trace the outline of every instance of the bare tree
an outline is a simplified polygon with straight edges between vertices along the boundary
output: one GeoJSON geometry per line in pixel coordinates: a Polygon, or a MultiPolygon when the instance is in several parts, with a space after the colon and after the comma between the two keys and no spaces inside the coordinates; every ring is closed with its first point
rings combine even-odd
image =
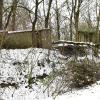
{"type": "Polygon", "coordinates": [[[58,1],[56,0],[56,18],[57,28],[58,40],[60,40],[60,24],[59,19],[60,15],[59,14],[58,1]]]}
{"type": "Polygon", "coordinates": [[[38,1],[40,0],[35,0],[35,10],[34,15],[35,15],[34,19],[32,23],[32,31],[36,30],[35,29],[36,24],[38,16],[38,8],[39,4],[44,0],[38,1]]]}
{"type": "Polygon", "coordinates": [[[72,2],[74,6],[74,17],[75,25],[76,37],[76,41],[78,41],[78,28],[79,20],[80,8],[83,1],[84,0],[74,0],[76,1],[72,2]]]}
{"type": "Polygon", "coordinates": [[[15,18],[16,13],[15,15],[17,6],[19,0],[13,0],[11,7],[11,9],[8,15],[8,16],[4,29],[6,29],[8,27],[10,19],[13,13],[13,19],[12,17],[13,20],[11,21],[14,21],[13,23],[14,27],[13,25],[12,29],[15,30],[15,18]]]}
{"type": "Polygon", "coordinates": [[[72,0],[72,8],[71,6],[72,10],[71,8],[70,20],[70,40],[72,41],[73,30],[72,32],[73,29],[72,28],[73,24],[72,26],[73,22],[73,17],[74,7],[73,2],[75,1],[72,0]]]}
{"type": "Polygon", "coordinates": [[[0,29],[1,31],[3,27],[2,23],[3,11],[3,0],[0,0],[0,29]]]}
{"type": "Polygon", "coordinates": [[[99,8],[99,12],[97,16],[97,25],[96,29],[97,39],[96,38],[97,41],[96,42],[100,41],[99,29],[100,21],[100,6],[99,8]]]}
{"type": "Polygon", "coordinates": [[[32,23],[32,29],[34,32],[36,23],[37,22],[38,10],[39,1],[37,0],[35,0],[35,17],[33,22],[32,23]]]}
{"type": "Polygon", "coordinates": [[[50,12],[51,6],[53,0],[49,0],[48,8],[47,15],[45,17],[45,28],[48,28],[48,24],[50,12]]]}
{"type": "Polygon", "coordinates": [[[12,29],[10,30],[14,31],[16,26],[15,21],[16,23],[16,13],[17,5],[19,1],[20,0],[14,0],[13,3],[12,7],[13,5],[12,13],[12,23],[11,27],[12,29]]]}

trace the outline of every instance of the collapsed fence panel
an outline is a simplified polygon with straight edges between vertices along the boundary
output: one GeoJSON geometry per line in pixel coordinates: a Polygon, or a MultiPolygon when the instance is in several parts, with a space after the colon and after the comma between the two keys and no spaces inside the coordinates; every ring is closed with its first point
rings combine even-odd
{"type": "Polygon", "coordinates": [[[100,49],[100,44],[99,43],[95,43],[95,44],[91,42],[79,42],[69,41],[62,40],[58,41],[55,41],[52,43],[53,47],[54,48],[59,50],[61,54],[66,55],[64,56],[68,56],[69,54],[69,56],[74,55],[83,56],[88,54],[90,52],[88,50],[92,49],[92,50],[96,55],[97,51],[98,53],[100,49]]]}

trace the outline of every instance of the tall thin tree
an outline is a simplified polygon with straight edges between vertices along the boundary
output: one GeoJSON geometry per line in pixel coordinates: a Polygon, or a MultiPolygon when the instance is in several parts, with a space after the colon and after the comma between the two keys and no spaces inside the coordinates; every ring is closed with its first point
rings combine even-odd
{"type": "Polygon", "coordinates": [[[74,3],[74,18],[75,24],[76,36],[76,40],[77,42],[79,38],[78,37],[78,28],[79,20],[80,8],[83,1],[84,0],[76,0],[72,3],[74,3]]]}
{"type": "Polygon", "coordinates": [[[36,30],[35,29],[36,23],[37,22],[38,10],[39,1],[37,0],[35,0],[35,14],[34,21],[32,23],[32,31],[36,30]]]}
{"type": "Polygon", "coordinates": [[[11,30],[14,31],[16,26],[15,27],[16,23],[15,25],[16,19],[16,13],[17,5],[19,1],[20,0],[14,0],[13,3],[12,7],[13,5],[12,13],[12,19],[11,26],[11,30]]]}
{"type": "Polygon", "coordinates": [[[49,20],[50,13],[51,5],[53,0],[49,0],[48,8],[47,13],[47,15],[45,17],[45,28],[48,28],[49,22],[48,24],[49,20]]]}
{"type": "Polygon", "coordinates": [[[59,19],[60,15],[59,14],[58,1],[56,0],[56,18],[57,28],[58,40],[60,40],[60,23],[59,19]]]}
{"type": "MultiPolygon", "coordinates": [[[[13,17],[14,21],[15,21],[15,14],[14,14],[16,9],[15,8],[15,4],[16,6],[17,7],[16,3],[17,4],[19,0],[13,0],[11,7],[11,9],[8,15],[8,17],[5,25],[4,28],[5,30],[8,26],[12,15],[13,13],[14,17],[13,15],[14,19],[13,17]]],[[[13,22],[14,24],[16,23],[14,22],[13,22]]],[[[14,25],[14,27],[15,27],[15,26],[14,25]]]]}
{"type": "Polygon", "coordinates": [[[3,0],[0,0],[0,30],[4,29],[3,28],[2,22],[3,12],[3,0]]]}

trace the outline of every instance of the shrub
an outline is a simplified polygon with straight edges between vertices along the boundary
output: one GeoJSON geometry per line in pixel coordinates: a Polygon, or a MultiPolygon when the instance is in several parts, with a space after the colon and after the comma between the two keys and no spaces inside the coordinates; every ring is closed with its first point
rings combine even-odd
{"type": "Polygon", "coordinates": [[[85,59],[81,61],[71,61],[68,66],[69,76],[71,76],[70,80],[71,82],[70,86],[72,87],[76,87],[80,88],[78,87],[83,87],[91,84],[97,81],[98,79],[96,76],[97,73],[99,73],[99,67],[95,65],[97,64],[93,61],[87,60],[89,59],[85,59]]]}
{"type": "Polygon", "coordinates": [[[99,79],[100,79],[100,70],[99,66],[100,68],[100,63],[96,63],[95,61],[87,59],[86,57],[85,59],[81,60],[72,59],[68,61],[67,61],[66,65],[62,67],[62,64],[61,67],[57,69],[57,68],[49,74],[49,78],[48,76],[44,81],[44,85],[47,86],[46,90],[49,89],[50,95],[55,96],[60,95],[69,91],[73,89],[74,88],[82,88],[86,86],[90,85],[94,83],[99,79]]]}

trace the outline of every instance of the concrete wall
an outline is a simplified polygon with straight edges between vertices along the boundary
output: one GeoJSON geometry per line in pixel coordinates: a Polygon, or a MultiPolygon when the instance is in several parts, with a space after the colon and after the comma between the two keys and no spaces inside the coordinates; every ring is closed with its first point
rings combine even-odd
{"type": "Polygon", "coordinates": [[[51,48],[51,31],[48,29],[42,29],[44,30],[33,31],[35,32],[29,31],[19,31],[5,32],[6,31],[0,32],[0,35],[1,33],[0,38],[1,38],[0,43],[2,43],[1,40],[4,40],[5,42],[4,41],[2,47],[5,48],[25,48],[34,47],[43,48],[47,48],[47,49],[51,48]],[[4,36],[6,37],[2,39],[3,34],[4,36]],[[6,34],[5,36],[4,34],[6,34]]]}
{"type": "Polygon", "coordinates": [[[7,34],[8,32],[4,30],[0,31],[0,49],[1,49],[6,41],[7,34]]]}

